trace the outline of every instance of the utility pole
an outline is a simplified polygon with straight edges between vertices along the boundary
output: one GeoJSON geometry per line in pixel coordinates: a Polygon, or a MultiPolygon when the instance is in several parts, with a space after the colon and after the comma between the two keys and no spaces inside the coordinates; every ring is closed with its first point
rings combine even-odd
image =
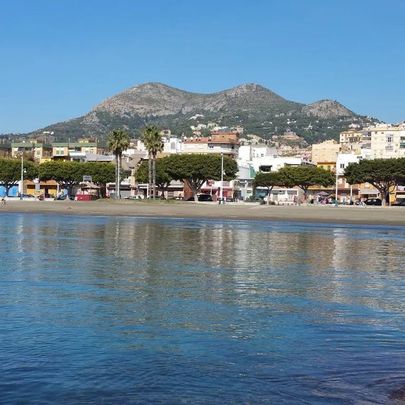
{"type": "Polygon", "coordinates": [[[336,158],[335,173],[336,171],[335,188],[335,206],[338,207],[338,154],[337,152],[336,158]]]}
{"type": "Polygon", "coordinates": [[[24,178],[24,156],[22,151],[21,153],[21,176],[20,183],[21,181],[20,192],[20,200],[24,199],[23,198],[23,196],[24,184],[23,186],[24,178]]]}
{"type": "Polygon", "coordinates": [[[221,152],[221,180],[220,197],[220,203],[224,204],[223,197],[223,182],[224,164],[224,159],[223,152],[221,152]]]}

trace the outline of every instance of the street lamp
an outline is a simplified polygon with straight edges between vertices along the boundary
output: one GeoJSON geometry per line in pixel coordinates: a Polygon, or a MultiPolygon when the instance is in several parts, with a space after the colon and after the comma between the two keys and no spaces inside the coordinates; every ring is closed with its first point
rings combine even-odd
{"type": "Polygon", "coordinates": [[[21,153],[21,169],[20,190],[20,200],[24,199],[23,198],[23,196],[24,184],[23,186],[24,178],[24,155],[22,151],[21,153]]]}
{"type": "Polygon", "coordinates": [[[221,152],[221,179],[220,196],[220,203],[223,203],[223,183],[224,165],[224,159],[223,152],[221,152]]]}
{"type": "Polygon", "coordinates": [[[338,170],[338,158],[339,154],[337,152],[336,158],[336,162],[335,171],[336,175],[335,184],[335,206],[338,207],[338,175],[339,177],[338,170]]]}

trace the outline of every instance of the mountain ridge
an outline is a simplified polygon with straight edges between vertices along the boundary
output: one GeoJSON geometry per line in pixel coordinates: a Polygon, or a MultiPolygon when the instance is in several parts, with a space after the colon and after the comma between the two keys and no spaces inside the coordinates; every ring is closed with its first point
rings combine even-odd
{"type": "Polygon", "coordinates": [[[215,122],[222,126],[243,126],[247,132],[269,138],[273,135],[289,129],[304,137],[310,143],[323,139],[334,138],[351,123],[362,125],[370,123],[373,119],[356,114],[335,100],[325,99],[306,104],[288,100],[259,84],[247,83],[214,93],[196,93],[183,90],[158,82],[148,82],[131,87],[102,101],[83,116],[57,123],[27,134],[29,136],[36,136],[44,131],[54,131],[56,138],[61,140],[89,136],[105,139],[108,133],[114,128],[121,127],[131,132],[135,138],[145,125],[152,124],[171,129],[174,134],[191,134],[190,117],[197,115],[199,123],[215,122]]]}

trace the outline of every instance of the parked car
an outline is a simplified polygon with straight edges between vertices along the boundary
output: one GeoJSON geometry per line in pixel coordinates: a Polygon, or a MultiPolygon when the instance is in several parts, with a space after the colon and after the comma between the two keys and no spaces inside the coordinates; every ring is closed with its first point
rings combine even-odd
{"type": "Polygon", "coordinates": [[[22,197],[23,200],[34,200],[37,198],[34,195],[30,194],[23,194],[22,197]]]}
{"type": "Polygon", "coordinates": [[[141,200],[144,198],[140,195],[132,195],[134,196],[130,196],[124,197],[124,199],[129,200],[141,200]]]}
{"type": "Polygon", "coordinates": [[[382,204],[382,200],[379,198],[371,198],[364,201],[365,204],[371,206],[381,206],[382,204]]]}
{"type": "MultiPolygon", "coordinates": [[[[203,202],[212,202],[213,200],[211,195],[209,194],[200,194],[196,197],[198,197],[198,201],[203,202]]],[[[194,197],[190,197],[186,200],[189,201],[194,201],[194,197]]]]}
{"type": "Polygon", "coordinates": [[[405,207],[405,199],[401,199],[403,200],[398,200],[397,202],[392,204],[392,206],[401,206],[405,207]]]}

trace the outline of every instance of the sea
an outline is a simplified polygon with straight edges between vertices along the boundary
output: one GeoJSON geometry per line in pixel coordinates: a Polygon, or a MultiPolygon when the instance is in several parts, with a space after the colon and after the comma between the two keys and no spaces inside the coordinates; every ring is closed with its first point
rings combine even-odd
{"type": "Polygon", "coordinates": [[[0,403],[78,403],[225,404],[387,404],[405,398],[405,227],[263,221],[255,221],[52,215],[0,213],[0,403]]]}

